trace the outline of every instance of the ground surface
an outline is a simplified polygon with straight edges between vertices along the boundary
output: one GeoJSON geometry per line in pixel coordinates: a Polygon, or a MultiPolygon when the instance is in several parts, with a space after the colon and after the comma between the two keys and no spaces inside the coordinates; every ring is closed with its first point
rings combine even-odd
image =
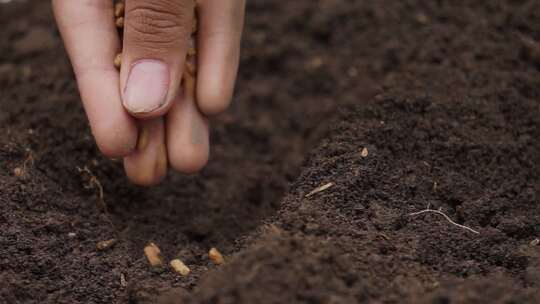
{"type": "Polygon", "coordinates": [[[540,303],[540,246],[534,240],[540,236],[540,45],[540,1],[361,1],[333,0],[307,1],[249,1],[241,72],[233,109],[213,120],[213,156],[208,167],[196,177],[171,174],[163,185],[152,189],[135,188],[125,180],[120,163],[100,157],[89,132],[70,69],[53,24],[48,0],[0,5],[0,303],[511,303],[540,303]],[[169,271],[151,271],[141,250],[149,240],[159,245],[168,261],[179,256],[192,270],[190,277],[182,278],[169,271]],[[437,214],[409,215],[428,206],[479,232],[475,233],[453,225],[437,214]],[[207,250],[216,246],[226,255],[227,264],[217,267],[208,261],[207,250]],[[104,186],[105,213],[89,173],[78,171],[86,167],[104,186]],[[116,237],[119,243],[105,251],[96,251],[96,242],[116,237]],[[305,199],[305,195],[312,190],[331,181],[335,186],[305,199]]]}

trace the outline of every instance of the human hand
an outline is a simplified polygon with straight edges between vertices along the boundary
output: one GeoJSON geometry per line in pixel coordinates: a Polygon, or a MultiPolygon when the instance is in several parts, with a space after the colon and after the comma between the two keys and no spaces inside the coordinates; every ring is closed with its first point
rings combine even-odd
{"type": "Polygon", "coordinates": [[[189,41],[195,16],[194,0],[126,0],[121,71],[117,71],[113,62],[122,45],[115,24],[113,0],[53,0],[54,13],[75,73],[83,104],[98,146],[105,155],[113,158],[124,157],[124,167],[129,178],[136,184],[145,185],[156,184],[165,176],[168,166],[185,173],[197,172],[207,163],[209,150],[209,134],[206,116],[218,113],[227,108],[232,97],[239,60],[240,44],[246,0],[197,0],[197,78],[191,94],[181,87],[189,41]]]}

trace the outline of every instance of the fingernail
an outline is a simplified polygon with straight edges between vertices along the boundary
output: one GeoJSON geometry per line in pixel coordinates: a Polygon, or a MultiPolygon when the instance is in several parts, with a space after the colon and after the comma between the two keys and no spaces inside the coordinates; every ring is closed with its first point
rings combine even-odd
{"type": "Polygon", "coordinates": [[[169,82],[169,70],[166,64],[157,60],[141,60],[134,63],[131,67],[124,93],[124,104],[129,111],[133,113],[148,113],[153,111],[162,106],[165,102],[168,90],[169,82]]]}

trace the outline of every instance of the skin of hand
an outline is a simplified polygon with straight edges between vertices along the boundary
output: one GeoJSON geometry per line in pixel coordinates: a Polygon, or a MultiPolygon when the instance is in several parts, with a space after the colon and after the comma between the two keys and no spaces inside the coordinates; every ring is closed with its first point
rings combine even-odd
{"type": "Polygon", "coordinates": [[[195,9],[195,0],[125,0],[125,7],[122,64],[120,72],[114,66],[114,57],[120,52],[121,46],[114,19],[114,4],[112,0],[52,0],[55,17],[74,70],[82,100],[93,134],[102,153],[111,158],[123,157],[126,173],[132,182],[141,185],[154,185],[163,179],[169,166],[181,172],[192,173],[201,169],[207,163],[209,151],[209,136],[207,116],[219,113],[228,107],[233,93],[239,61],[240,43],[244,20],[245,0],[197,0],[195,9]],[[190,86],[181,85],[195,14],[197,18],[197,81],[190,86]]]}

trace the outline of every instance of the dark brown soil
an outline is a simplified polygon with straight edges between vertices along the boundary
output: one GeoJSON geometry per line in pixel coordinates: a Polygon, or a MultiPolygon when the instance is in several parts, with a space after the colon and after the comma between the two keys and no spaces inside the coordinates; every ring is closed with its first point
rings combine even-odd
{"type": "Polygon", "coordinates": [[[49,2],[33,1],[0,5],[0,261],[0,303],[480,303],[540,303],[540,246],[534,240],[540,237],[540,1],[358,1],[336,0],[306,1],[249,1],[241,71],[234,105],[229,112],[213,119],[212,158],[208,167],[195,177],[171,174],[163,185],[148,190],[130,185],[123,174],[120,163],[103,158],[96,149],[87,126],[71,71],[52,21],[49,2]],[[193,270],[185,279],[167,269],[161,272],[150,269],[141,250],[151,240],[160,246],[167,261],[178,256],[193,270]],[[227,263],[218,267],[208,261],[208,248],[217,246],[225,255],[227,263]],[[429,207],[480,233],[474,233],[454,225],[438,214],[409,215],[429,207]],[[95,243],[112,238],[119,240],[111,249],[98,251],[95,243]],[[90,173],[78,170],[86,167],[104,187],[104,205],[90,173]],[[306,199],[305,194],[331,181],[335,186],[306,199]]]}

